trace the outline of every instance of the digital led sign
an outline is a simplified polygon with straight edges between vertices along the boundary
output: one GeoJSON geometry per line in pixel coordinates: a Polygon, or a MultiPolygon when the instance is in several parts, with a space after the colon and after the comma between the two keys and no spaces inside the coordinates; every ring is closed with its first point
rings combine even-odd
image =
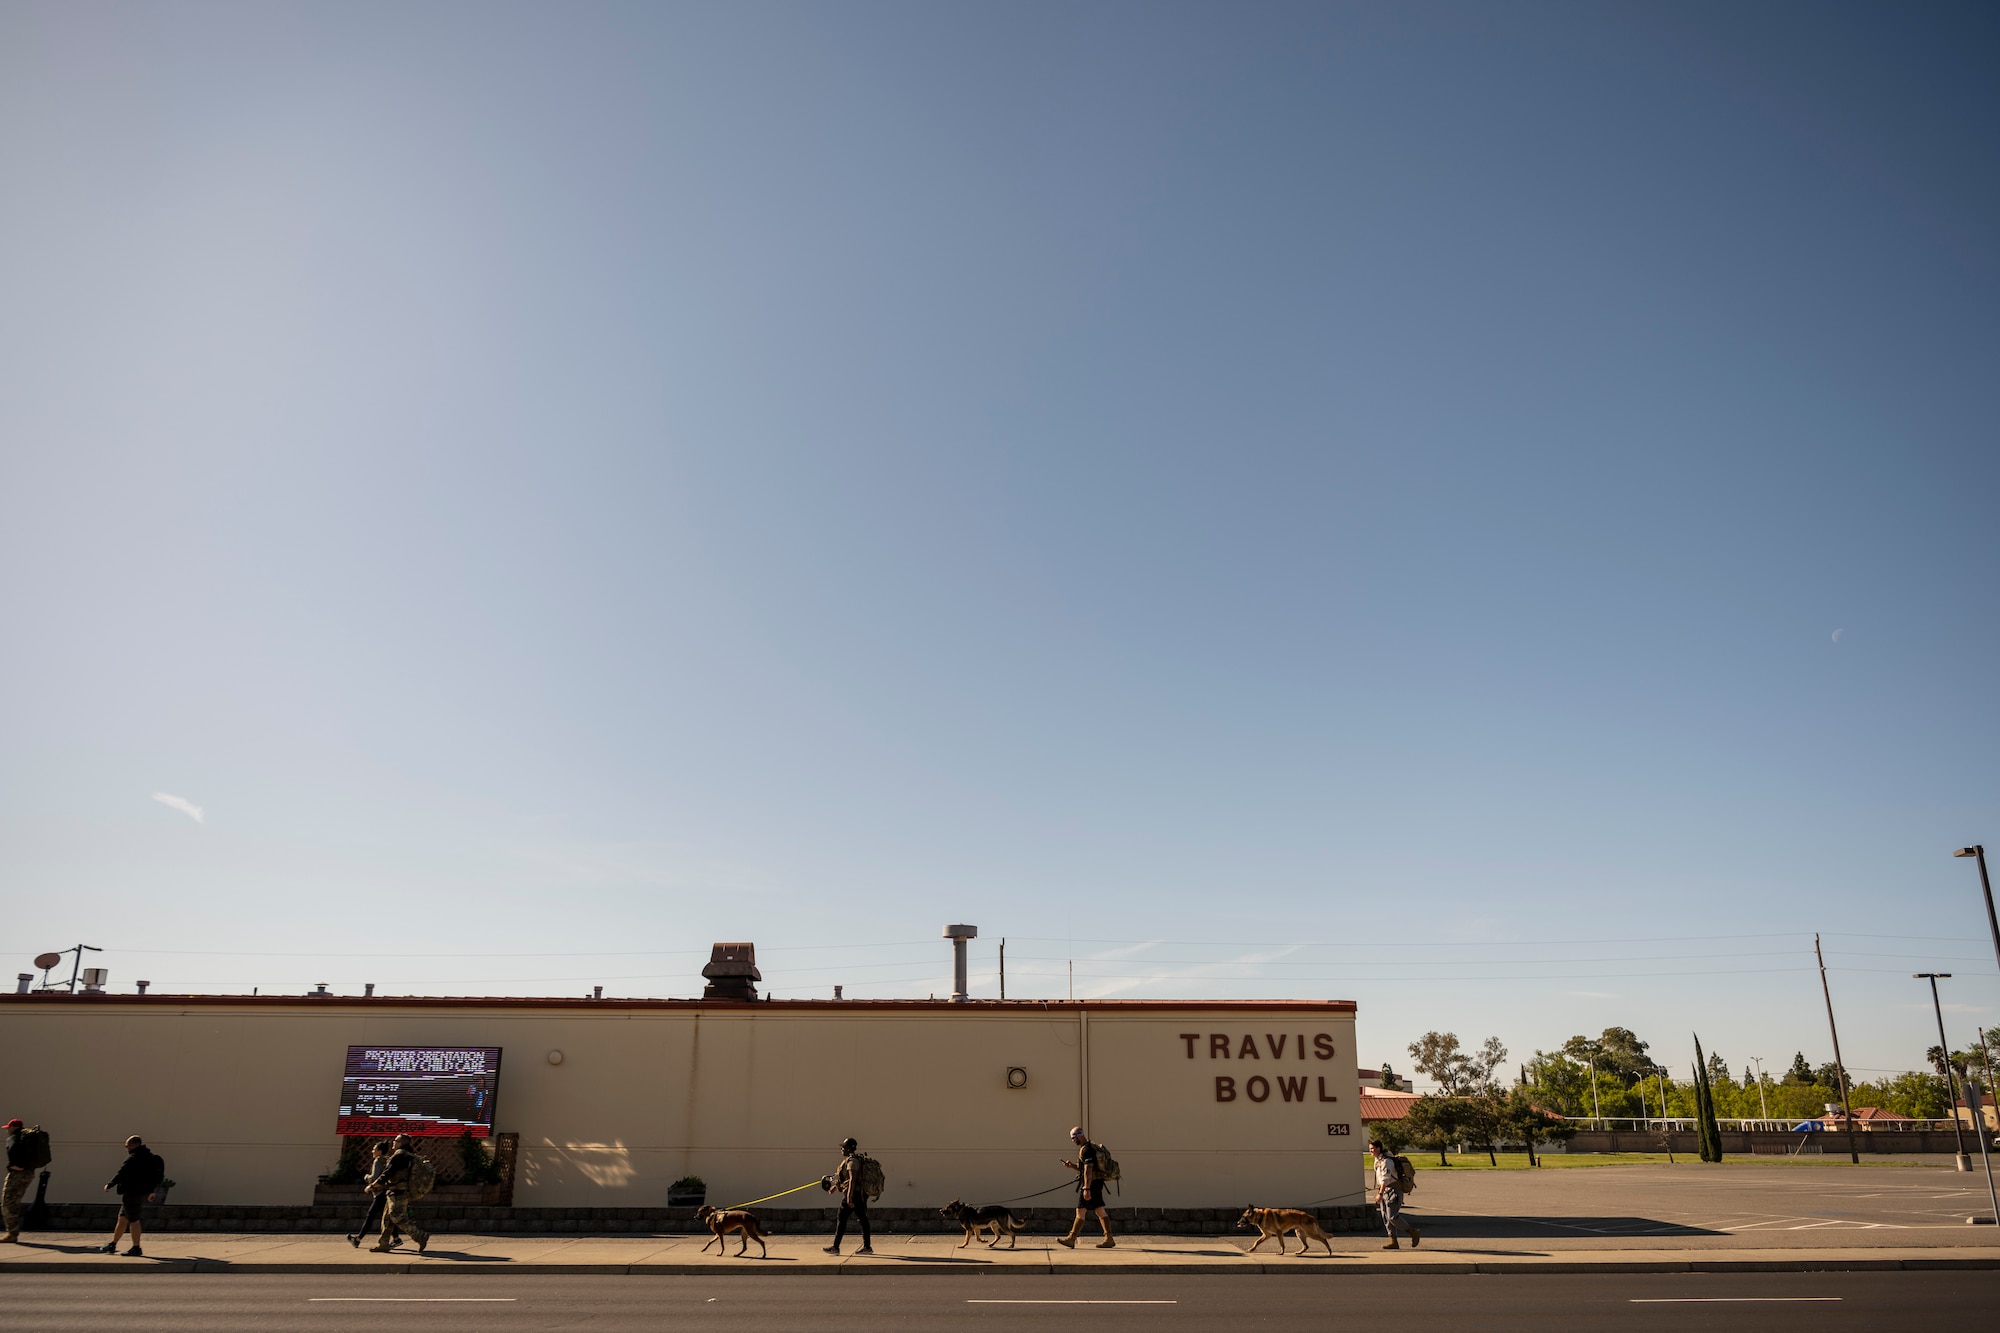
{"type": "Polygon", "coordinates": [[[344,1136],[384,1136],[389,1135],[490,1137],[493,1131],[501,1048],[421,1046],[349,1046],[347,1055],[336,1132],[344,1136]]]}

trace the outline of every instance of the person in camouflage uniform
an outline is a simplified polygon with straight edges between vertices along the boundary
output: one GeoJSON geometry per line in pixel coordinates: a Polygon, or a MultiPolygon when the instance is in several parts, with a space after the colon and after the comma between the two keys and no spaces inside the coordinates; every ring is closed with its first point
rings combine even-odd
{"type": "Polygon", "coordinates": [[[371,1249],[375,1252],[387,1252],[393,1248],[399,1235],[414,1239],[418,1253],[425,1251],[430,1234],[415,1223],[410,1211],[409,1181],[416,1159],[413,1140],[408,1135],[399,1135],[387,1164],[367,1187],[369,1192],[385,1194],[387,1199],[381,1237],[371,1249]]]}
{"type": "Polygon", "coordinates": [[[822,1188],[840,1195],[841,1202],[832,1244],[824,1248],[827,1253],[838,1254],[851,1216],[858,1221],[862,1236],[862,1245],[855,1253],[862,1255],[872,1255],[872,1239],[864,1174],[856,1140],[850,1137],[841,1142],[842,1161],[834,1174],[822,1178],[822,1188]]]}

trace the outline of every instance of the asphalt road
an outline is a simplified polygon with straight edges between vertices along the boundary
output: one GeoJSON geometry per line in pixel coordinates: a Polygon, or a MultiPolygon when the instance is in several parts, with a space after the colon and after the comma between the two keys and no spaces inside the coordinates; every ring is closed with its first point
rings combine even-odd
{"type": "Polygon", "coordinates": [[[1087,1328],[1096,1333],[1128,1329],[1330,1328],[1362,1322],[1420,1328],[1478,1328],[1483,1333],[1601,1328],[1626,1333],[1732,1330],[1766,1333],[1985,1327],[2000,1280],[1991,1272],[1311,1276],[667,1277],[663,1276],[543,1277],[95,1274],[10,1276],[0,1288],[0,1329],[255,1331],[420,1330],[426,1332],[587,1329],[595,1333],[680,1327],[772,1333],[963,1329],[985,1332],[1087,1328]]]}

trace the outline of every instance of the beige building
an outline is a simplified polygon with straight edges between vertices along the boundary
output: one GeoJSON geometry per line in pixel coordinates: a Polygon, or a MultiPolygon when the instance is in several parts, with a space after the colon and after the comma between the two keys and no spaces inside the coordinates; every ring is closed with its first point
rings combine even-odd
{"type": "MultiPolygon", "coordinates": [[[[170,996],[0,995],[0,1049],[6,1053],[3,1116],[19,1115],[53,1135],[52,1202],[101,1200],[126,1135],[139,1132],[167,1161],[176,1203],[305,1204],[340,1152],[335,1118],[350,1045],[502,1047],[495,1131],[519,1134],[516,1206],[659,1206],[677,1177],[700,1175],[717,1205],[752,1199],[814,1179],[833,1167],[841,1137],[853,1134],[888,1172],[882,1206],[936,1206],[953,1196],[998,1201],[1062,1182],[1069,1126],[1081,1122],[1120,1159],[1124,1178],[1114,1205],[1189,1207],[1363,1202],[1362,1134],[1352,1002],[740,1001],[170,996]]],[[[821,1206],[818,1190],[773,1205],[821,1206]]]]}

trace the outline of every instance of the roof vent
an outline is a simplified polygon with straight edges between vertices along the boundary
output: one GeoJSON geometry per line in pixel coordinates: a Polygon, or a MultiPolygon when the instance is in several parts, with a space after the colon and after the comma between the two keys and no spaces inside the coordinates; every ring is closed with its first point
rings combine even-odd
{"type": "Polygon", "coordinates": [[[701,973],[710,983],[704,987],[702,998],[755,1001],[758,997],[754,983],[762,979],[754,957],[754,942],[718,942],[713,945],[711,959],[701,973]]]}

